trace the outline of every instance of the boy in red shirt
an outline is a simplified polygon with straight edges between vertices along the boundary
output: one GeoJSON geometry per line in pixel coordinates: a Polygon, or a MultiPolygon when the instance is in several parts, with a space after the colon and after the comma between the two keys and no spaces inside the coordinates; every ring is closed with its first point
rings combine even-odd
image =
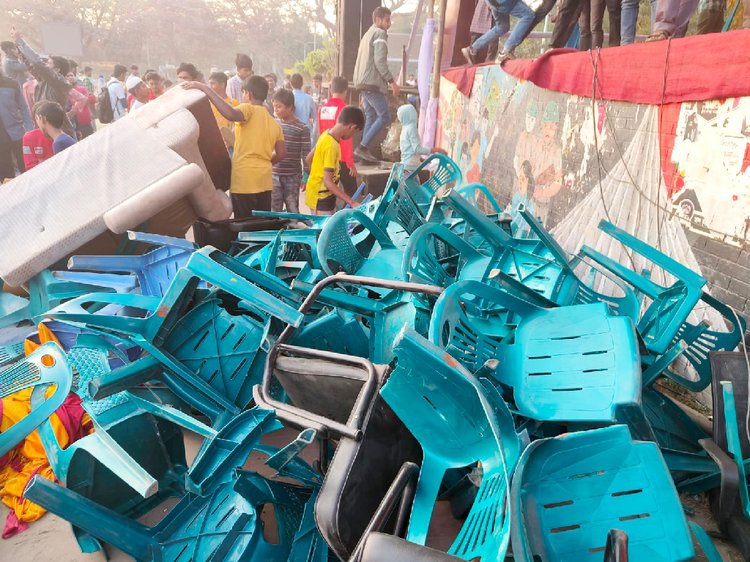
{"type": "MultiPolygon", "coordinates": [[[[342,110],[347,104],[345,100],[348,88],[348,82],[346,78],[338,76],[332,79],[330,85],[330,96],[326,103],[320,107],[318,118],[320,135],[335,125],[342,110]]],[[[340,182],[348,196],[352,196],[356,191],[357,187],[356,180],[357,172],[354,161],[353,152],[353,142],[351,138],[340,142],[341,155],[340,170],[340,182]]]]}
{"type": "Polygon", "coordinates": [[[27,171],[34,167],[43,161],[53,156],[52,139],[46,136],[38,127],[25,133],[22,140],[22,144],[24,164],[27,171]]]}

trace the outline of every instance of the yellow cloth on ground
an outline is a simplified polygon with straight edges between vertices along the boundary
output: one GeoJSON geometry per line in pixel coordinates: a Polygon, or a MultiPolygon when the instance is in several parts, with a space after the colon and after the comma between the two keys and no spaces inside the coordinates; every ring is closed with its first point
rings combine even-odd
{"type": "Polygon", "coordinates": [[[311,166],[309,177],[307,182],[305,200],[307,206],[312,210],[316,210],[318,200],[323,199],[331,195],[324,183],[324,174],[326,170],[332,171],[334,184],[339,182],[339,165],[341,154],[340,143],[335,139],[326,131],[319,138],[316,144],[311,166]]]}
{"type": "Polygon", "coordinates": [[[235,123],[235,139],[230,188],[230,193],[249,194],[261,193],[272,190],[272,165],[271,161],[276,143],[284,140],[283,131],[279,125],[264,106],[243,103],[238,105],[237,109],[243,113],[246,121],[235,123]]]}

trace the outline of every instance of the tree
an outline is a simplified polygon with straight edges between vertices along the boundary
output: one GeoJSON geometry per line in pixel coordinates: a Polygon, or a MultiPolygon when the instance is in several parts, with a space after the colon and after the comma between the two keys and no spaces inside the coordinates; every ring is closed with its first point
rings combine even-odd
{"type": "Polygon", "coordinates": [[[284,68],[284,74],[290,74],[299,73],[309,80],[318,73],[326,78],[330,78],[335,75],[336,65],[336,44],[334,39],[326,39],[322,48],[309,52],[303,61],[295,63],[291,68],[284,68]]]}
{"type": "MultiPolygon", "coordinates": [[[[306,6],[304,3],[299,3],[298,8],[303,10],[309,21],[313,21],[321,25],[325,31],[329,38],[333,38],[336,34],[336,11],[338,4],[338,0],[316,0],[306,6]]],[[[400,9],[411,2],[411,0],[384,0],[382,4],[393,12],[400,9]]]]}

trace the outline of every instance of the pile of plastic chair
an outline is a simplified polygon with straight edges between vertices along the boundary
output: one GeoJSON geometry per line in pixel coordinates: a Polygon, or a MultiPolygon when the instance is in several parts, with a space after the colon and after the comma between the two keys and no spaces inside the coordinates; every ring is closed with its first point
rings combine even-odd
{"type": "Polygon", "coordinates": [[[69,521],[82,551],[93,552],[108,543],[138,560],[379,561],[504,561],[677,561],[694,559],[700,549],[709,560],[721,560],[707,532],[687,518],[680,494],[708,494],[720,530],[750,556],[750,501],[745,464],[750,458],[747,423],[748,365],[737,348],[746,327],[743,320],[705,291],[706,279],[608,222],[600,223],[601,234],[647,260],[651,267],[637,272],[588,247],[570,256],[523,207],[513,221],[484,185],[464,185],[456,164],[435,154],[412,175],[395,166],[381,198],[327,217],[257,212],[260,229],[235,230],[217,247],[132,233],[132,241],[151,246],[140,256],[75,256],[66,271],[46,272],[29,284],[29,300],[14,300],[3,325],[42,321],[57,343],[29,334],[26,355],[20,339],[0,351],[0,398],[30,389],[28,414],[0,434],[0,455],[10,452],[37,430],[56,480],[35,476],[26,487],[25,498],[69,521]],[[49,420],[70,393],[78,396],[94,430],[66,446],[60,443],[49,420]],[[685,396],[712,386],[714,393],[713,434],[671,396],[677,390],[685,396]],[[726,331],[694,319],[709,307],[726,319],[726,331]],[[188,432],[202,440],[196,458],[187,463],[183,437],[188,432]],[[144,524],[141,517],[168,501],[171,509],[155,524],[144,524]],[[656,269],[667,272],[671,285],[654,282],[656,269]]]}

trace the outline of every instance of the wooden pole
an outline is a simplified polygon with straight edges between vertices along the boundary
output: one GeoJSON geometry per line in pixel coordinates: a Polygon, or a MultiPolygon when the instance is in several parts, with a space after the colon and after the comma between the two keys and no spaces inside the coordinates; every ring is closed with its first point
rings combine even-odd
{"type": "Polygon", "coordinates": [[[399,77],[399,84],[403,86],[406,78],[408,64],[411,58],[412,49],[417,30],[419,28],[425,1],[426,0],[419,0],[415,14],[415,17],[405,50],[404,62],[403,62],[399,77]]]}
{"type": "MultiPolygon", "coordinates": [[[[445,24],[447,5],[447,0],[440,0],[440,7],[438,31],[437,44],[435,52],[435,57],[433,71],[433,76],[431,96],[434,99],[439,98],[440,88],[440,83],[441,67],[444,43],[445,24]]],[[[433,2],[433,11],[434,9],[434,0],[433,2]]]]}

